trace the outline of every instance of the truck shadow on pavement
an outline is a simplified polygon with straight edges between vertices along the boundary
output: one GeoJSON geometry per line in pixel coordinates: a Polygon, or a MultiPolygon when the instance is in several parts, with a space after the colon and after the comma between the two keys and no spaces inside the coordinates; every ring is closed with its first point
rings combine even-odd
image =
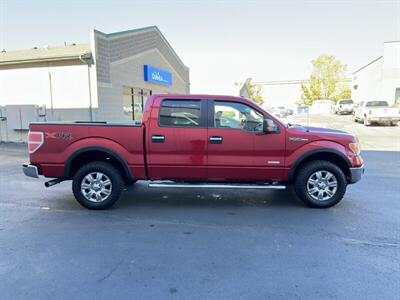
{"type": "Polygon", "coordinates": [[[221,206],[267,206],[271,207],[278,206],[292,206],[294,207],[303,206],[290,189],[281,191],[265,190],[250,190],[246,189],[240,190],[216,189],[199,190],[180,188],[182,189],[160,189],[162,188],[153,189],[147,187],[147,182],[138,182],[130,187],[122,194],[121,198],[113,208],[125,208],[134,206],[147,207],[203,207],[207,208],[221,206]]]}

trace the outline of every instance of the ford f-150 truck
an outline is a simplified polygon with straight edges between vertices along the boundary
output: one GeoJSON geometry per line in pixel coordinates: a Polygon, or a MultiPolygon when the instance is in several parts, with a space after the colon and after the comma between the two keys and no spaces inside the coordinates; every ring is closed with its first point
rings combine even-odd
{"type": "Polygon", "coordinates": [[[293,182],[295,193],[309,207],[325,208],[337,204],[344,196],[347,186],[360,180],[364,171],[364,165],[357,139],[346,132],[320,128],[309,128],[283,123],[252,101],[237,97],[204,95],[152,95],[145,105],[142,122],[123,124],[104,122],[31,123],[28,137],[29,163],[22,165],[25,175],[36,178],[40,175],[53,179],[45,183],[48,187],[65,180],[72,180],[72,189],[75,197],[80,204],[89,209],[109,209],[119,198],[124,187],[140,180],[149,180],[149,187],[196,188],[209,188],[282,189],[293,182]]]}

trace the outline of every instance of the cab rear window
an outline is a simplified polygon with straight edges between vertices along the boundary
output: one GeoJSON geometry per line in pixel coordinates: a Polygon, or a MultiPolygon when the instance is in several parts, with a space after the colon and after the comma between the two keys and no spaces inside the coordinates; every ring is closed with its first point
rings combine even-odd
{"type": "Polygon", "coordinates": [[[385,101],[371,101],[366,103],[366,107],[376,107],[385,106],[389,106],[387,102],[385,101]]]}
{"type": "Polygon", "coordinates": [[[353,104],[353,100],[340,100],[339,103],[342,104],[353,104]]]}

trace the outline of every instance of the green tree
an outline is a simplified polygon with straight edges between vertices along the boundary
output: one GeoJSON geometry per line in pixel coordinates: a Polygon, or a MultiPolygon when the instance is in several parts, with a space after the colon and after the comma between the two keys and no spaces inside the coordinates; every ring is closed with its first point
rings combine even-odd
{"type": "Polygon", "coordinates": [[[312,61],[313,69],[312,74],[311,72],[309,83],[302,82],[301,87],[302,94],[301,97],[301,101],[305,104],[310,105],[314,100],[321,99],[327,99],[335,101],[342,99],[351,99],[351,90],[346,80],[347,66],[334,56],[324,54],[312,61]]]}
{"type": "Polygon", "coordinates": [[[261,94],[262,90],[262,86],[258,85],[252,83],[252,77],[247,77],[244,82],[236,82],[235,85],[242,86],[241,88],[240,95],[244,97],[248,98],[258,104],[261,105],[265,102],[261,94]]]}

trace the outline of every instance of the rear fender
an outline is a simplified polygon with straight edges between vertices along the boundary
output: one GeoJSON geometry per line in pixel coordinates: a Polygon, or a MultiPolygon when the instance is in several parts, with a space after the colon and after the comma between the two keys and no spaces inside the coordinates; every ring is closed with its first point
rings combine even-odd
{"type": "Polygon", "coordinates": [[[103,152],[108,154],[114,158],[120,163],[123,168],[125,174],[122,174],[128,178],[132,178],[132,173],[129,167],[129,161],[130,153],[123,147],[119,144],[111,140],[102,138],[89,138],[74,142],[67,147],[64,152],[64,157],[68,157],[65,163],[64,171],[64,175],[67,179],[69,177],[73,160],[81,154],[90,151],[98,151],[103,152]]]}

